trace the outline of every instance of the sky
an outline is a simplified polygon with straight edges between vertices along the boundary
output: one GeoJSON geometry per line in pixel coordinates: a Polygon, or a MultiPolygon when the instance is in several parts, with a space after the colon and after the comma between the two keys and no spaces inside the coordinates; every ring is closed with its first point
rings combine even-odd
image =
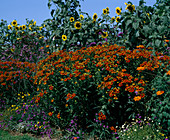
{"type": "MultiPolygon", "coordinates": [[[[17,20],[18,24],[22,25],[26,24],[26,18],[28,18],[30,20],[34,19],[39,27],[43,22],[44,20],[52,18],[50,14],[50,13],[52,9],[48,9],[47,2],[48,4],[48,0],[0,0],[0,19],[6,20],[9,25],[14,19],[17,20]]],[[[110,14],[108,14],[112,17],[117,15],[115,12],[116,7],[119,7],[123,9],[122,11],[125,11],[126,6],[124,3],[130,1],[128,0],[83,0],[85,1],[80,0],[81,10],[82,12],[86,12],[87,13],[92,17],[94,13],[97,13],[98,17],[99,18],[100,18],[103,11],[103,8],[104,10],[107,6],[109,8],[110,14]]],[[[147,6],[153,6],[156,2],[156,0],[145,0],[147,6]]],[[[129,0],[136,6],[140,5],[139,4],[139,0],[129,0]]],[[[77,12],[78,10],[80,8],[77,8],[77,12]]]]}

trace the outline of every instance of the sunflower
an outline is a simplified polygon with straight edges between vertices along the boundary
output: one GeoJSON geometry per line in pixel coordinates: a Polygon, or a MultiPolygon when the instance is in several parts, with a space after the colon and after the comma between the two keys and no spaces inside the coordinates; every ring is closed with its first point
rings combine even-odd
{"type": "Polygon", "coordinates": [[[17,21],[15,20],[13,20],[11,24],[13,25],[11,26],[17,26],[17,21]]]}
{"type": "Polygon", "coordinates": [[[118,7],[116,8],[116,12],[119,16],[121,14],[121,10],[120,7],[118,7]]]}
{"type": "Polygon", "coordinates": [[[103,13],[104,15],[107,14],[107,9],[103,9],[103,13]]]}
{"type": "Polygon", "coordinates": [[[124,4],[127,6],[128,4],[125,2],[124,4]]]}
{"type": "Polygon", "coordinates": [[[119,16],[117,17],[116,18],[116,22],[119,22],[120,18],[119,16]]]}
{"type": "Polygon", "coordinates": [[[84,16],[82,15],[80,15],[80,19],[83,20],[84,18],[84,16]]]}
{"type": "Polygon", "coordinates": [[[43,27],[39,27],[39,31],[41,31],[43,27]]]}
{"type": "Polygon", "coordinates": [[[34,21],[33,25],[36,25],[36,21],[34,21]]]}
{"type": "Polygon", "coordinates": [[[73,22],[74,21],[74,17],[71,17],[70,20],[70,22],[73,22]]]}
{"type": "Polygon", "coordinates": [[[15,30],[19,30],[19,27],[17,26],[15,26],[15,30]]]}
{"type": "Polygon", "coordinates": [[[124,9],[126,10],[130,10],[128,11],[133,12],[135,10],[135,6],[130,4],[128,4],[126,8],[124,9]]]}
{"type": "Polygon", "coordinates": [[[112,16],[111,21],[114,21],[115,19],[115,17],[113,17],[112,16]]]}
{"type": "Polygon", "coordinates": [[[26,28],[26,26],[24,25],[22,25],[22,30],[25,30],[26,28]]]}
{"type": "Polygon", "coordinates": [[[103,32],[102,37],[103,38],[107,38],[108,34],[107,32],[103,32]]]}
{"type": "Polygon", "coordinates": [[[107,9],[107,14],[109,14],[109,8],[107,6],[106,11],[107,9]]]}
{"type": "Polygon", "coordinates": [[[98,17],[96,13],[94,13],[93,18],[93,20],[96,20],[98,17]]]}
{"type": "Polygon", "coordinates": [[[62,35],[62,37],[63,41],[67,40],[67,36],[66,35],[62,35]]]}
{"type": "Polygon", "coordinates": [[[77,29],[81,29],[81,23],[79,22],[75,22],[74,27],[77,29]]]}
{"type": "Polygon", "coordinates": [[[8,29],[12,29],[12,26],[10,25],[8,25],[8,29]]]}

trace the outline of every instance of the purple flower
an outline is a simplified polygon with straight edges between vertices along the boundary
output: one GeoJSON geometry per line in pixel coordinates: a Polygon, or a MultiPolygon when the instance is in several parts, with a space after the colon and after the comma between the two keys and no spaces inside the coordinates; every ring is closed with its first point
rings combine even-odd
{"type": "Polygon", "coordinates": [[[107,38],[105,38],[106,43],[107,42],[107,38]]]}

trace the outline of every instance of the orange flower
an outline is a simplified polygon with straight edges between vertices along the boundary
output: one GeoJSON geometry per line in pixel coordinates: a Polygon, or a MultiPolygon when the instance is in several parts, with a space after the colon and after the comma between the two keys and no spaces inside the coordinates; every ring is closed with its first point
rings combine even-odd
{"type": "Polygon", "coordinates": [[[168,43],[169,41],[170,40],[166,40],[164,41],[168,43]]]}
{"type": "Polygon", "coordinates": [[[54,114],[51,112],[49,112],[48,115],[51,116],[54,114]]]}
{"type": "Polygon", "coordinates": [[[144,46],[142,45],[138,45],[140,46],[136,46],[136,48],[142,48],[143,50],[144,46]]]}
{"type": "Polygon", "coordinates": [[[117,100],[119,98],[115,96],[114,99],[117,100]]]}
{"type": "Polygon", "coordinates": [[[48,46],[50,45],[46,45],[46,48],[50,47],[48,46]]]}
{"type": "Polygon", "coordinates": [[[42,91],[40,94],[41,98],[43,95],[42,91]]]}
{"type": "Polygon", "coordinates": [[[60,116],[60,113],[58,113],[57,117],[59,120],[60,116]]]}
{"type": "Polygon", "coordinates": [[[170,70],[165,74],[170,75],[170,70]]]}
{"type": "Polygon", "coordinates": [[[6,84],[7,83],[2,83],[0,84],[5,86],[6,84]]]}
{"type": "Polygon", "coordinates": [[[165,92],[163,91],[157,91],[156,94],[159,95],[163,94],[165,92]]]}
{"type": "Polygon", "coordinates": [[[146,68],[144,67],[139,67],[135,70],[144,70],[146,68]]]}
{"type": "Polygon", "coordinates": [[[51,102],[54,102],[54,99],[52,99],[51,102]]]}
{"type": "Polygon", "coordinates": [[[53,90],[53,86],[50,86],[49,89],[52,90],[53,90]]]}
{"type": "Polygon", "coordinates": [[[114,129],[113,125],[111,128],[110,126],[110,129],[116,132],[117,131],[115,127],[114,129]]]}
{"type": "Polygon", "coordinates": [[[137,101],[141,100],[141,97],[140,96],[136,96],[135,95],[134,100],[137,101]]]}

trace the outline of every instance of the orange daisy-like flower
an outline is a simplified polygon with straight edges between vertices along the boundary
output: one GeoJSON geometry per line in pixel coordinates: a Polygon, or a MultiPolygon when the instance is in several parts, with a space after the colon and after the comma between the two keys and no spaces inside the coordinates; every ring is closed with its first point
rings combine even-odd
{"type": "Polygon", "coordinates": [[[57,117],[59,120],[60,116],[60,113],[58,113],[57,117]]]}
{"type": "Polygon", "coordinates": [[[170,75],[170,70],[165,74],[170,75]]]}
{"type": "Polygon", "coordinates": [[[145,70],[145,67],[139,67],[135,70],[145,70]]]}
{"type": "Polygon", "coordinates": [[[169,41],[170,40],[166,40],[164,41],[168,43],[169,41]]]}
{"type": "Polygon", "coordinates": [[[156,94],[159,95],[163,94],[165,92],[163,91],[157,91],[156,94]]]}
{"type": "Polygon", "coordinates": [[[141,96],[136,96],[135,95],[134,100],[137,101],[141,100],[141,96]]]}
{"type": "Polygon", "coordinates": [[[115,127],[114,129],[113,125],[111,128],[110,126],[110,129],[116,132],[117,131],[115,127]]]}
{"type": "Polygon", "coordinates": [[[54,114],[51,112],[49,112],[48,115],[51,116],[54,114]]]}
{"type": "Polygon", "coordinates": [[[143,50],[144,46],[142,45],[138,45],[140,46],[136,46],[136,48],[142,48],[143,50]]]}
{"type": "Polygon", "coordinates": [[[53,90],[53,86],[50,86],[49,89],[52,90],[53,90]]]}

